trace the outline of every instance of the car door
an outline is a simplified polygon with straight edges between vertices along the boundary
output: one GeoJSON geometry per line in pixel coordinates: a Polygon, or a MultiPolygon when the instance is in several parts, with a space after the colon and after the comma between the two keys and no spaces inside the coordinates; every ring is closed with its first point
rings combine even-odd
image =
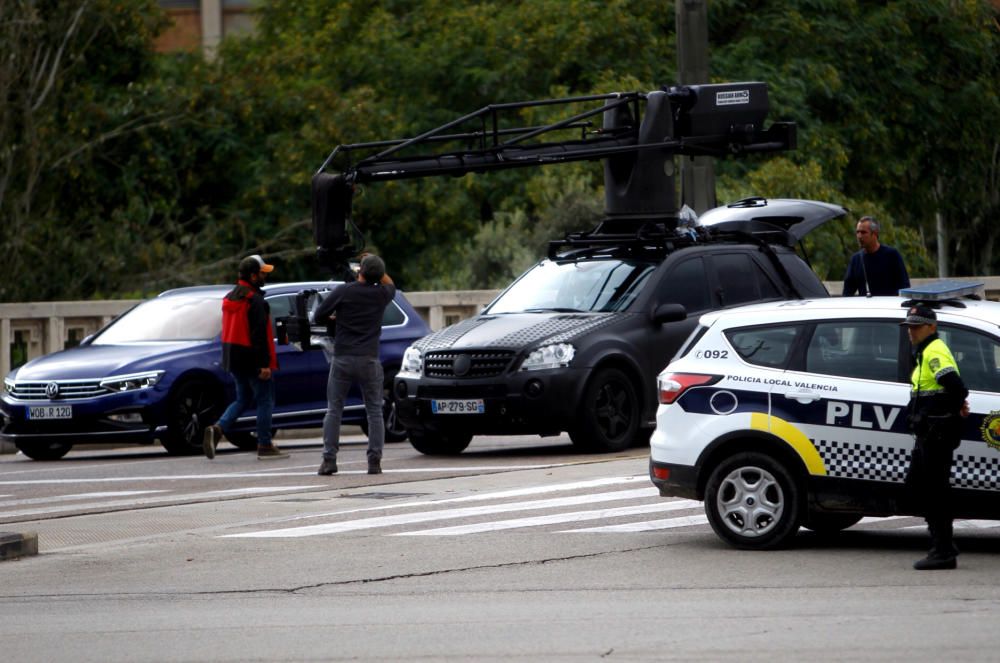
{"type": "MultiPolygon", "coordinates": [[[[329,365],[321,348],[315,347],[304,351],[297,344],[283,343],[276,336],[276,352],[280,369],[274,373],[275,393],[274,421],[276,426],[284,424],[303,423],[311,419],[321,419],[326,409],[326,377],[329,365]]],[[[272,326],[278,318],[294,315],[295,292],[266,297],[271,309],[272,326]]]]}
{"type": "Polygon", "coordinates": [[[990,332],[961,325],[941,322],[938,329],[939,336],[950,349],[958,365],[960,374],[969,392],[968,399],[970,414],[963,422],[962,442],[955,453],[951,485],[964,490],[958,491],[959,513],[971,517],[1000,518],[1000,340],[990,332]]]}
{"type": "Polygon", "coordinates": [[[908,430],[907,409],[909,390],[903,345],[904,336],[896,319],[817,319],[810,324],[782,379],[772,385],[772,413],[806,435],[823,465],[818,475],[836,479],[901,484],[908,468],[913,439],[908,430]]]}

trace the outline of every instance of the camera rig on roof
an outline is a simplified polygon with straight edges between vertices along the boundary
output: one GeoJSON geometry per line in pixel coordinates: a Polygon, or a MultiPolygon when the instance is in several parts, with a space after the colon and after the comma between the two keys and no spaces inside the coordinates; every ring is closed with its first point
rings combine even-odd
{"type": "Polygon", "coordinates": [[[587,160],[604,159],[606,218],[588,236],[589,241],[600,235],[607,240],[638,239],[651,222],[671,232],[677,225],[673,156],[720,156],[794,149],[796,140],[795,123],[781,122],[763,127],[769,107],[766,83],[749,82],[675,87],[648,92],[615,93],[489,105],[412,138],[339,145],[330,154],[312,179],[312,208],[314,235],[320,260],[337,273],[345,272],[349,256],[357,251],[351,236],[362,236],[350,217],[354,186],[363,183],[444,175],[452,176],[587,160]],[[564,117],[546,124],[525,126],[517,121],[528,111],[546,106],[566,112],[564,117]],[[602,115],[602,125],[595,128],[592,118],[602,115]],[[342,169],[338,172],[326,172],[333,163],[342,169]]]}

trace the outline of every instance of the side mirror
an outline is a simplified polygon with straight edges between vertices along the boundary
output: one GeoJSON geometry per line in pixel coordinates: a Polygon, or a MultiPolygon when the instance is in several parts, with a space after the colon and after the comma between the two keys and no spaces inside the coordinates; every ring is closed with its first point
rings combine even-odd
{"type": "Polygon", "coordinates": [[[316,294],[316,290],[308,289],[297,293],[294,305],[294,315],[276,319],[275,323],[278,330],[278,338],[280,342],[297,344],[304,351],[312,349],[312,335],[307,306],[310,297],[316,294]]]}
{"type": "Polygon", "coordinates": [[[683,320],[687,318],[686,308],[682,304],[674,303],[665,303],[657,306],[653,311],[651,315],[651,321],[655,324],[663,324],[669,322],[674,322],[683,320]]]}

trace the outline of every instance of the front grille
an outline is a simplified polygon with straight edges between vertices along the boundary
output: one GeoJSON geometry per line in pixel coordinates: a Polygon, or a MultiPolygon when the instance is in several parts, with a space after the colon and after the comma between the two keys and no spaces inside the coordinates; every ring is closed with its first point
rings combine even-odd
{"type": "Polygon", "coordinates": [[[110,393],[110,389],[100,386],[100,380],[95,380],[64,381],[15,382],[10,394],[14,399],[29,401],[47,400],[58,401],[91,398],[110,393]],[[49,395],[48,390],[53,383],[58,386],[58,395],[54,397],[49,395]]]}
{"type": "Polygon", "coordinates": [[[450,352],[431,352],[426,355],[424,366],[424,373],[427,377],[442,378],[477,379],[495,377],[500,375],[506,371],[514,357],[514,353],[509,351],[479,351],[466,353],[450,352]]]}

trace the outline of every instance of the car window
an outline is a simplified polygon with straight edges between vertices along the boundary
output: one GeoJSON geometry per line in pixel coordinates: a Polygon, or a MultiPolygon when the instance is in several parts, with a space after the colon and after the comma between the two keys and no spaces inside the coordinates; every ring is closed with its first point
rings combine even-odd
{"type": "Polygon", "coordinates": [[[584,311],[603,312],[624,310],[633,302],[654,269],[653,262],[603,258],[588,260],[566,261],[544,260],[524,274],[513,284],[484,312],[489,314],[516,313],[531,311],[584,311]]]}
{"type": "Polygon", "coordinates": [[[716,275],[719,285],[720,305],[728,307],[760,300],[757,282],[756,273],[760,269],[746,254],[722,254],[713,256],[712,260],[716,270],[716,275]]]}
{"type": "Polygon", "coordinates": [[[696,257],[681,261],[670,270],[661,287],[662,292],[660,298],[662,302],[682,304],[689,313],[707,310],[711,308],[707,279],[702,258],[696,257]]]}
{"type": "Polygon", "coordinates": [[[270,313],[272,328],[272,334],[277,337],[276,323],[277,319],[294,315],[294,308],[295,294],[273,296],[266,299],[270,307],[270,313]]]}
{"type": "Polygon", "coordinates": [[[964,328],[941,325],[938,330],[939,335],[951,351],[958,365],[960,374],[967,388],[971,390],[996,392],[1000,391],[1000,375],[997,368],[1000,363],[1000,345],[997,340],[979,332],[964,328]]]}
{"type": "Polygon", "coordinates": [[[151,299],[133,308],[117,319],[96,336],[92,344],[105,345],[134,342],[204,340],[213,338],[221,333],[222,303],[223,293],[209,294],[200,293],[188,295],[176,295],[151,299]]]}
{"type": "Polygon", "coordinates": [[[784,367],[787,363],[796,339],[803,329],[801,325],[788,325],[737,329],[727,331],[725,335],[734,349],[745,361],[757,365],[775,368],[784,367]]]}
{"type": "Polygon", "coordinates": [[[405,315],[401,309],[397,306],[395,302],[391,302],[386,308],[383,315],[382,327],[405,324],[405,315]]]}
{"type": "Polygon", "coordinates": [[[898,321],[836,321],[817,323],[806,350],[805,370],[810,373],[894,382],[900,382],[899,361],[899,345],[901,337],[898,321]]]}
{"type": "Polygon", "coordinates": [[[755,262],[755,272],[757,276],[757,281],[760,288],[760,296],[762,300],[777,299],[782,299],[781,292],[772,280],[768,273],[755,262]]]}

